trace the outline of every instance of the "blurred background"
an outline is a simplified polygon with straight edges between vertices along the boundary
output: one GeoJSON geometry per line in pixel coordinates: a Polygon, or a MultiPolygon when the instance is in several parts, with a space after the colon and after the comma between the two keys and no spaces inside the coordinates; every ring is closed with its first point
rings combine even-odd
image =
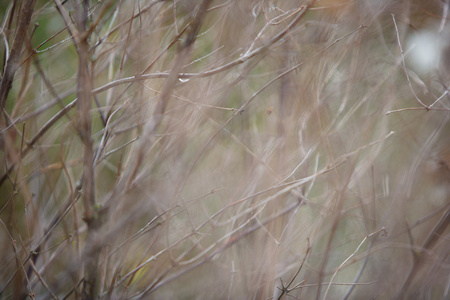
{"type": "Polygon", "coordinates": [[[355,0],[289,1],[262,0],[166,1],[131,0],[73,1],[17,0],[0,2],[2,83],[2,106],[0,148],[0,299],[374,299],[445,299],[450,297],[450,246],[449,242],[450,164],[450,33],[448,0],[415,1],[355,0]],[[33,9],[27,24],[25,16],[27,9],[33,9]]]}

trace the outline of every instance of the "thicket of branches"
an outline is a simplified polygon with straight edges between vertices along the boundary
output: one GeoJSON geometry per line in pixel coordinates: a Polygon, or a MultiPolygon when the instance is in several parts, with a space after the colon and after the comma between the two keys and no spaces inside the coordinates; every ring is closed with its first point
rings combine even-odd
{"type": "Polygon", "coordinates": [[[450,221],[450,96],[450,33],[448,9],[450,1],[292,0],[101,0],[17,0],[0,2],[1,31],[0,144],[0,299],[177,299],[412,299],[443,299],[450,296],[450,247],[448,225],[450,221]]]}

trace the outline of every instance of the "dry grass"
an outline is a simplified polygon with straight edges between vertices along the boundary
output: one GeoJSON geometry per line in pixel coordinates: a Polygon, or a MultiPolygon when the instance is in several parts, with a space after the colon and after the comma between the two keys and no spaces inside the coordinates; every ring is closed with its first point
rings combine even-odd
{"type": "Polygon", "coordinates": [[[73,299],[399,299],[443,299],[450,296],[449,230],[450,214],[450,100],[449,1],[345,1],[205,0],[131,1],[19,0],[0,4],[2,53],[0,137],[0,298],[73,299]],[[436,54],[428,54],[425,67],[418,66],[418,58],[425,50],[409,41],[427,31],[432,38],[421,44],[436,45],[436,54]]]}

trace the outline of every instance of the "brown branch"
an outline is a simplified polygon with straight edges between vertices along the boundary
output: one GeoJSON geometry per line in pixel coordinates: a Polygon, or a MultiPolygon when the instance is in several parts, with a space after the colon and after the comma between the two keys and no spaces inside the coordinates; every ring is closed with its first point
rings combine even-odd
{"type": "MultiPolygon", "coordinates": [[[[448,206],[447,209],[441,217],[439,221],[436,225],[432,230],[421,248],[423,253],[424,252],[432,249],[437,242],[441,237],[449,225],[450,223],[450,206],[448,206]]],[[[417,254],[413,252],[416,255],[413,255],[413,265],[409,273],[398,294],[397,299],[407,299],[407,292],[413,281],[418,272],[423,265],[426,256],[424,255],[417,254]]]]}
{"type": "Polygon", "coordinates": [[[0,110],[3,110],[6,104],[6,101],[14,79],[15,74],[19,66],[19,62],[24,41],[26,37],[26,32],[31,21],[31,18],[33,13],[36,0],[28,0],[24,5],[21,12],[19,20],[19,24],[14,39],[13,43],[3,76],[0,87],[0,110]]]}

